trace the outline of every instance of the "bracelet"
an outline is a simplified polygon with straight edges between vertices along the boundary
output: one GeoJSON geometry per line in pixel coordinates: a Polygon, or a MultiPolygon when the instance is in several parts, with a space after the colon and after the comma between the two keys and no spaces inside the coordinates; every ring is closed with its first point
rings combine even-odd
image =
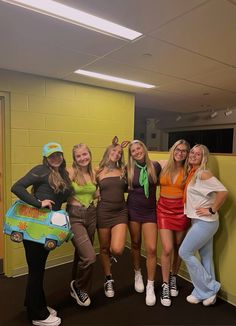
{"type": "Polygon", "coordinates": [[[213,211],[211,207],[207,210],[209,210],[209,212],[213,215],[217,213],[213,211]]]}

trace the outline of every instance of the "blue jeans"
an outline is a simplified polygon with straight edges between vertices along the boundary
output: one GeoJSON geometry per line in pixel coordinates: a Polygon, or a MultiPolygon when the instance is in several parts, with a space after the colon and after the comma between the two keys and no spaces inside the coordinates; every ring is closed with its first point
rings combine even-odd
{"type": "Polygon", "coordinates": [[[217,230],[219,226],[219,221],[207,222],[202,220],[196,219],[192,219],[192,225],[181,245],[179,252],[180,257],[183,259],[186,265],[194,287],[192,294],[195,297],[200,300],[204,300],[212,296],[218,292],[220,288],[220,283],[215,280],[215,275],[213,261],[213,237],[217,230]],[[198,251],[200,256],[200,260],[194,255],[198,251]]]}

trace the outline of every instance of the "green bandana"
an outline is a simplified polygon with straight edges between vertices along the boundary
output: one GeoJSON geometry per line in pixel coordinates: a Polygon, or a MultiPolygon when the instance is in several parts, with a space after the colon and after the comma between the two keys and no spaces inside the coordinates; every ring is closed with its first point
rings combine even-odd
{"type": "Polygon", "coordinates": [[[140,171],[139,182],[140,186],[143,186],[144,188],[144,193],[146,198],[150,197],[149,196],[149,183],[147,169],[147,165],[143,166],[139,165],[137,162],[135,163],[137,167],[142,171],[140,171]]]}

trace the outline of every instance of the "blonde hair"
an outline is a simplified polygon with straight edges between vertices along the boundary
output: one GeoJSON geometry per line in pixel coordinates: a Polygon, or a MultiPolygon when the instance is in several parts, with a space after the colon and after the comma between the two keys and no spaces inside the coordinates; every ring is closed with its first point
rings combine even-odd
{"type": "Polygon", "coordinates": [[[83,143],[81,143],[73,146],[72,152],[73,164],[72,162],[73,174],[73,180],[71,181],[75,181],[77,184],[82,185],[86,184],[86,180],[85,180],[82,172],[79,165],[76,161],[75,154],[76,150],[84,149],[87,150],[90,156],[90,161],[88,165],[88,172],[90,176],[91,180],[93,184],[96,184],[95,175],[95,174],[92,167],[92,155],[91,151],[87,145],[83,143]]]}
{"type": "MultiPolygon", "coordinates": [[[[189,144],[186,140],[182,139],[180,139],[173,144],[169,151],[170,154],[167,163],[161,172],[162,177],[164,174],[170,175],[174,174],[175,169],[176,169],[174,157],[174,152],[176,148],[180,145],[185,145],[186,147],[187,152],[188,154],[190,150],[190,146],[189,144]]],[[[184,176],[183,181],[182,183],[184,184],[186,180],[188,172],[188,162],[187,157],[189,156],[186,156],[186,158],[182,163],[184,171],[184,176]]]]}
{"type": "Polygon", "coordinates": [[[128,185],[129,189],[133,189],[133,185],[134,169],[136,161],[133,158],[131,154],[131,149],[132,145],[137,144],[138,144],[143,148],[145,155],[144,161],[145,161],[147,168],[148,177],[151,177],[153,183],[157,183],[157,177],[154,165],[153,164],[148,155],[148,151],[146,146],[142,141],[138,140],[134,140],[129,144],[128,149],[128,162],[127,167],[128,185]]]}
{"type": "Polygon", "coordinates": [[[48,179],[49,184],[56,194],[60,192],[64,192],[71,189],[71,183],[68,172],[67,173],[66,167],[66,163],[64,158],[63,156],[63,161],[58,170],[55,170],[49,163],[46,157],[44,157],[43,160],[43,164],[47,166],[50,170],[49,176],[48,179]]]}
{"type": "MultiPolygon", "coordinates": [[[[207,170],[207,166],[208,160],[210,154],[208,149],[205,145],[201,144],[196,144],[195,146],[191,148],[190,153],[193,149],[198,148],[200,148],[202,151],[202,158],[201,163],[197,170],[195,172],[191,181],[191,182],[195,183],[198,173],[202,171],[207,170]]],[[[190,163],[188,169],[190,172],[191,167],[190,163]]]]}
{"type": "Polygon", "coordinates": [[[122,145],[116,144],[110,144],[106,149],[104,153],[101,161],[100,161],[98,169],[96,173],[96,177],[97,179],[99,175],[108,164],[109,162],[109,157],[112,150],[113,149],[119,146],[121,149],[121,156],[118,162],[116,167],[122,171],[122,176],[124,173],[124,165],[125,167],[124,156],[123,150],[121,146],[122,145]]]}

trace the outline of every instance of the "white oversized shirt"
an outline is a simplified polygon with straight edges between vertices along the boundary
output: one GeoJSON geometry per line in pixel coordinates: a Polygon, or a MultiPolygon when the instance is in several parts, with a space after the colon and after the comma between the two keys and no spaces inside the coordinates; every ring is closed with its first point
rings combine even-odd
{"type": "Polygon", "coordinates": [[[196,183],[190,182],[187,187],[187,192],[186,201],[184,209],[185,214],[190,218],[200,219],[208,222],[212,221],[216,221],[219,217],[218,213],[206,216],[198,216],[196,213],[196,209],[201,207],[206,208],[212,207],[213,203],[214,204],[216,192],[223,191],[228,191],[224,186],[217,178],[213,176],[206,180],[200,180],[200,172],[197,176],[196,183]]]}

